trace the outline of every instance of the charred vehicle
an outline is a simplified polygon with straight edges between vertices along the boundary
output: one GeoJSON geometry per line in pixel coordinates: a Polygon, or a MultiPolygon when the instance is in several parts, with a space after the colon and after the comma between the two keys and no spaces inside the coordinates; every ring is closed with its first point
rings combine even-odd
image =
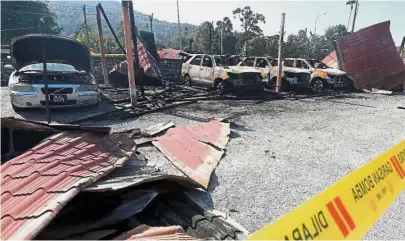
{"type": "Polygon", "coordinates": [[[90,73],[90,55],[87,47],[74,40],[65,37],[37,34],[32,35],[26,35],[12,40],[11,51],[12,64],[15,70],[11,74],[9,80],[9,89],[12,105],[15,110],[26,108],[41,108],[46,106],[46,96],[45,83],[48,83],[49,103],[50,107],[84,106],[89,105],[96,105],[99,101],[99,93],[95,79],[90,73]],[[46,63],[46,78],[44,81],[44,60],[46,63]]]}
{"type": "Polygon", "coordinates": [[[353,83],[349,76],[345,72],[328,66],[318,60],[313,59],[291,58],[286,58],[284,62],[284,66],[289,66],[287,67],[309,70],[311,73],[310,83],[311,87],[314,91],[318,91],[329,88],[333,89],[334,88],[352,88],[353,83]]]}
{"type": "Polygon", "coordinates": [[[224,93],[232,91],[252,91],[261,89],[261,75],[259,70],[239,70],[228,67],[222,64],[224,60],[218,56],[205,55],[201,54],[195,54],[182,65],[182,74],[185,85],[200,85],[212,88],[216,88],[220,93],[224,93]]]}
{"type": "MultiPolygon", "coordinates": [[[[278,60],[274,58],[270,57],[246,57],[235,67],[238,69],[253,69],[257,70],[261,72],[262,81],[268,88],[274,89],[276,85],[277,76],[278,72],[278,60]]],[[[288,90],[294,87],[307,88],[309,87],[310,71],[308,70],[287,67],[283,67],[282,72],[282,90],[288,90]]]]}

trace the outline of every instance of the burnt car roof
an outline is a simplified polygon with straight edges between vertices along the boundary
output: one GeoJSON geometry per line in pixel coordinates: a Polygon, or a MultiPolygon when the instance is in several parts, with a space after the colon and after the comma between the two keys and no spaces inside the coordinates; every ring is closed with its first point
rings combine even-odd
{"type": "Polygon", "coordinates": [[[43,34],[29,34],[12,39],[11,46],[12,65],[17,70],[31,63],[42,63],[42,48],[43,46],[46,54],[47,62],[62,63],[70,64],[79,70],[90,71],[90,54],[87,47],[73,39],[67,37],[43,34]]]}

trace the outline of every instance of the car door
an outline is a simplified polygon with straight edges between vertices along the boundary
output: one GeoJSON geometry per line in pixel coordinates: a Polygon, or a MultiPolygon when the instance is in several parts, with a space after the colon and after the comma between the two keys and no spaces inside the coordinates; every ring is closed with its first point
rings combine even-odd
{"type": "Polygon", "coordinates": [[[209,87],[213,86],[214,78],[214,67],[213,62],[214,64],[212,57],[208,55],[204,55],[203,58],[200,70],[200,79],[202,84],[209,87]]]}
{"type": "Polygon", "coordinates": [[[192,81],[196,84],[200,84],[201,83],[200,76],[200,67],[202,59],[202,55],[196,55],[191,61],[188,66],[188,72],[192,81]]]}

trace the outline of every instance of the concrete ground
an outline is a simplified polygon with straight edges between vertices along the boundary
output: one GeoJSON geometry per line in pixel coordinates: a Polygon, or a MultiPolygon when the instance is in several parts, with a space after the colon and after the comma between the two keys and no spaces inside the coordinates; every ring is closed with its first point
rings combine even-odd
{"type": "MultiPolygon", "coordinates": [[[[196,117],[208,118],[238,115],[234,120],[239,126],[233,130],[226,154],[213,174],[207,195],[201,196],[202,200],[216,209],[230,213],[231,217],[240,223],[250,232],[254,232],[301,204],[354,170],[404,139],[405,135],[405,110],[397,109],[397,106],[405,106],[405,96],[388,96],[368,94],[346,94],[339,97],[321,97],[296,100],[291,99],[270,101],[255,105],[253,101],[203,101],[162,113],[146,115],[139,118],[122,121],[109,120],[87,123],[93,125],[111,125],[114,131],[121,131],[133,128],[143,128],[164,121],[172,121],[177,125],[183,125],[197,123],[196,117]],[[188,118],[179,116],[188,115],[188,118]]],[[[405,194],[403,193],[366,235],[364,239],[402,239],[405,235],[405,194]]],[[[167,162],[163,156],[152,147],[140,149],[153,164],[163,168],[167,167],[167,162]]],[[[55,118],[64,122],[88,112],[66,111],[58,113],[55,118]]],[[[1,116],[14,115],[2,89],[1,116]]]]}

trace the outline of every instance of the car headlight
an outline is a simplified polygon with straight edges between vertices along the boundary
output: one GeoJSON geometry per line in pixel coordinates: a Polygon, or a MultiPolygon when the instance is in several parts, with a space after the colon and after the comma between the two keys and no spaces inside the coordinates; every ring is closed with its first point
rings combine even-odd
{"type": "Polygon", "coordinates": [[[97,91],[98,89],[97,85],[81,85],[77,88],[77,92],[93,91],[97,91]]]}
{"type": "Polygon", "coordinates": [[[22,92],[34,92],[34,89],[32,85],[26,84],[13,84],[15,85],[11,85],[10,88],[11,91],[22,92]]]}

